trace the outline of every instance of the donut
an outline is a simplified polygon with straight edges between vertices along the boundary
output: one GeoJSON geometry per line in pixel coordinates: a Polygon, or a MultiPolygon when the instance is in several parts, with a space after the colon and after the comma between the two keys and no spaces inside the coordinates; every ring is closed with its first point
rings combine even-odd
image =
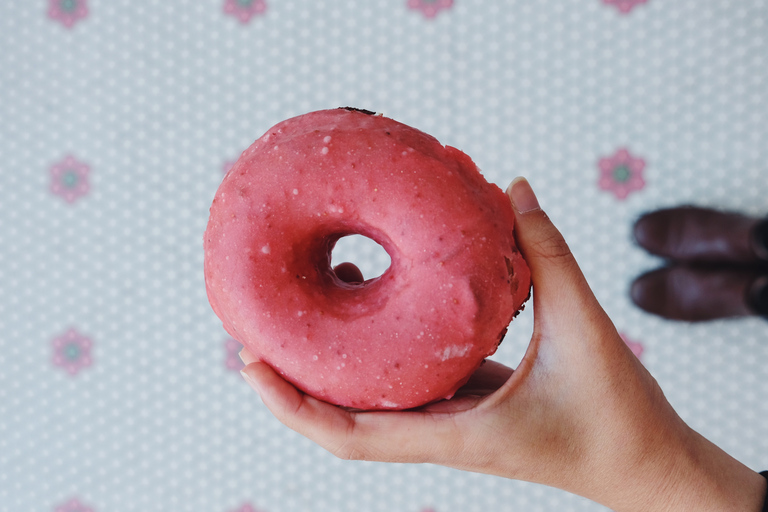
{"type": "Polygon", "coordinates": [[[204,238],[204,269],[208,299],[227,332],[300,390],[328,403],[364,410],[408,409],[451,397],[489,355],[493,354],[530,293],[530,271],[516,246],[513,233],[514,215],[507,197],[498,186],[487,182],[469,156],[414,128],[369,111],[343,108],[312,112],[278,123],[246,149],[224,178],[214,197],[204,238]],[[384,274],[372,279],[343,279],[331,267],[331,250],[341,237],[359,233],[381,245],[392,260],[384,274]]]}

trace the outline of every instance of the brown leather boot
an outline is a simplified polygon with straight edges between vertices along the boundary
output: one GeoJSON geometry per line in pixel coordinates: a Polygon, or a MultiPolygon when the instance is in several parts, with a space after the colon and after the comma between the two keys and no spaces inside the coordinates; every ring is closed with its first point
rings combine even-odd
{"type": "Polygon", "coordinates": [[[736,268],[712,268],[683,265],[674,265],[649,272],[637,278],[631,286],[630,294],[634,303],[647,312],[669,319],[693,322],[758,315],[768,318],[768,273],[754,269],[736,268]]]}
{"type": "Polygon", "coordinates": [[[751,217],[731,212],[725,212],[704,208],[688,206],[658,210],[644,215],[634,224],[634,236],[638,244],[652,254],[676,261],[685,262],[724,262],[742,264],[768,264],[768,219],[751,217]]]}

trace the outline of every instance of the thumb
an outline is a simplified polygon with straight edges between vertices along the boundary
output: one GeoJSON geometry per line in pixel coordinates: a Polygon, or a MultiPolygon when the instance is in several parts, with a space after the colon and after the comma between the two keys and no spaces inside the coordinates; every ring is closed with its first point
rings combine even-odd
{"type": "Polygon", "coordinates": [[[515,236],[520,250],[530,268],[534,292],[534,307],[538,310],[554,310],[558,315],[577,309],[579,305],[591,304],[596,301],[575,259],[562,235],[542,209],[528,181],[524,178],[518,176],[507,189],[515,215],[515,236]]]}

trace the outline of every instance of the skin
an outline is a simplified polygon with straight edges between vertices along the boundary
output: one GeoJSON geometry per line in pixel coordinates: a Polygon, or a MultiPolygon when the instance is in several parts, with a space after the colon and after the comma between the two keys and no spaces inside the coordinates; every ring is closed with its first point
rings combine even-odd
{"type": "Polygon", "coordinates": [[[656,381],[629,350],[590,289],[564,239],[541,208],[527,181],[518,177],[507,190],[516,214],[515,232],[518,244],[532,271],[534,330],[529,348],[516,370],[488,360],[454,398],[409,411],[387,412],[352,411],[330,405],[298,391],[245,349],[240,355],[246,364],[242,374],[277,419],[342,459],[438,464],[454,468],[544,484],[580,495],[620,512],[689,511],[760,512],[766,492],[766,480],[688,427],[669,404],[656,381]]]}

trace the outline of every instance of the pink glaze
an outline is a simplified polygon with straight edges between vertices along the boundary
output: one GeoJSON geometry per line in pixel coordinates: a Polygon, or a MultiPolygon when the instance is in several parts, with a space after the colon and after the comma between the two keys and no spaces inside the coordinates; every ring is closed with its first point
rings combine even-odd
{"type": "Polygon", "coordinates": [[[497,186],[486,182],[471,159],[459,150],[441,144],[431,136],[390,119],[346,109],[312,112],[280,123],[254,142],[226,175],[214,199],[204,240],[206,284],[210,303],[229,333],[301,390],[334,404],[364,409],[406,409],[452,396],[486,357],[494,353],[509,324],[529,295],[530,272],[513,239],[514,216],[508,198],[497,186]],[[337,239],[350,234],[362,234],[381,244],[391,257],[391,266],[379,277],[360,284],[345,284],[330,268],[330,253],[337,239]]]}

